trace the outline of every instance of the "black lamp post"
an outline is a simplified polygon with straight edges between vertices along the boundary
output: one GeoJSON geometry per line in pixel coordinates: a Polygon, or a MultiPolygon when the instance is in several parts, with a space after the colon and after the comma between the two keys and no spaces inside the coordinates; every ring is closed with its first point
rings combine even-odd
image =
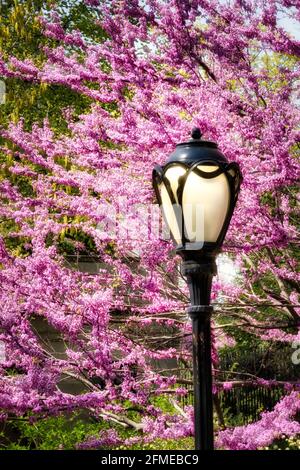
{"type": "Polygon", "coordinates": [[[190,293],[191,306],[187,310],[192,321],[193,341],[194,405],[195,427],[195,450],[213,450],[213,411],[212,388],[211,343],[211,316],[213,309],[210,305],[212,278],[217,272],[215,258],[220,251],[235,207],[242,178],[238,163],[229,163],[218,148],[216,143],[201,140],[201,131],[196,127],[192,132],[192,140],[177,145],[175,151],[171,154],[164,167],[156,166],[153,171],[153,184],[157,199],[162,208],[163,214],[176,247],[176,252],[183,258],[182,273],[186,277],[190,293]]]}

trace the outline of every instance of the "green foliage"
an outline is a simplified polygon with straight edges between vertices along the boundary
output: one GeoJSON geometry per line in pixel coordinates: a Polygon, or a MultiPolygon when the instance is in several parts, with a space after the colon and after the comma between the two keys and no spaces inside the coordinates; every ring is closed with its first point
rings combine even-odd
{"type": "Polygon", "coordinates": [[[174,407],[170,401],[166,396],[160,395],[162,396],[153,397],[152,400],[152,404],[157,407],[158,407],[164,412],[170,414],[175,414],[176,412],[175,408],[174,407]]]}
{"type": "Polygon", "coordinates": [[[5,59],[14,54],[18,59],[34,58],[43,57],[39,51],[39,47],[50,41],[43,36],[38,16],[44,11],[51,7],[51,0],[8,0],[0,2],[0,50],[3,57],[5,59]]]}
{"type": "Polygon", "coordinates": [[[97,423],[91,422],[82,414],[74,413],[70,415],[60,415],[55,417],[51,417],[30,422],[26,419],[17,419],[9,422],[0,433],[0,439],[1,443],[0,448],[7,450],[27,450],[31,449],[46,450],[63,449],[67,450],[76,448],[76,444],[82,441],[90,435],[98,434],[101,429],[108,427],[105,423],[97,423]]]}
{"type": "MultiPolygon", "coordinates": [[[[92,436],[99,436],[101,432],[110,429],[115,429],[123,440],[139,435],[135,431],[127,429],[121,427],[102,420],[96,421],[84,412],[75,412],[71,414],[62,414],[58,416],[41,419],[31,420],[31,422],[26,418],[16,418],[3,425],[0,434],[0,450],[55,450],[59,449],[68,450],[75,450],[78,444],[92,436]]],[[[119,446],[115,449],[120,450],[128,449],[133,450],[145,449],[148,450],[159,449],[157,450],[169,449],[184,450],[193,448],[193,438],[185,438],[176,440],[166,440],[158,439],[149,443],[142,443],[131,446],[119,446]]]]}
{"type": "Polygon", "coordinates": [[[88,254],[97,253],[96,245],[92,237],[81,230],[73,227],[64,229],[61,233],[58,243],[58,248],[61,254],[66,254],[64,255],[73,254],[79,250],[74,246],[74,242],[80,242],[85,246],[84,250],[81,250],[81,254],[85,253],[88,254]]]}
{"type": "Polygon", "coordinates": [[[293,436],[288,438],[283,436],[282,438],[275,441],[269,446],[264,449],[265,450],[300,450],[300,435],[296,435],[298,436],[293,436]]]}
{"type": "MultiPolygon", "coordinates": [[[[99,436],[101,432],[114,428],[123,440],[139,435],[135,431],[126,429],[102,420],[96,421],[83,411],[69,414],[63,414],[54,417],[42,418],[29,421],[28,417],[16,418],[9,421],[1,426],[0,435],[0,450],[75,450],[79,443],[93,436],[99,436]]],[[[151,442],[139,443],[130,446],[120,445],[115,448],[117,450],[192,450],[194,445],[193,437],[188,438],[174,439],[157,439],[151,442]]],[[[283,436],[263,450],[300,450],[300,436],[291,437],[289,438],[283,436]]],[[[234,416],[236,425],[240,425],[241,423],[238,416],[234,416]]]]}
{"type": "Polygon", "coordinates": [[[3,238],[7,249],[13,256],[27,256],[29,253],[29,249],[27,245],[30,241],[28,237],[18,235],[19,228],[18,224],[16,224],[14,220],[9,219],[2,217],[0,221],[0,234],[3,238]]]}
{"type": "Polygon", "coordinates": [[[66,31],[80,30],[87,41],[91,43],[97,43],[101,42],[107,37],[107,33],[103,30],[99,24],[95,23],[95,20],[100,20],[100,15],[97,9],[91,7],[83,0],[62,0],[57,3],[57,7],[56,9],[59,13],[62,19],[62,25],[66,31]]]}
{"type": "Polygon", "coordinates": [[[48,85],[44,83],[34,83],[24,82],[18,79],[11,78],[5,80],[6,84],[6,103],[0,106],[0,119],[3,125],[7,125],[11,122],[18,122],[22,117],[25,130],[30,130],[33,123],[42,124],[44,119],[47,118],[52,129],[56,135],[68,132],[67,122],[61,110],[68,107],[72,108],[72,116],[75,121],[80,114],[88,111],[92,101],[89,97],[77,93],[61,85],[48,85]]]}
{"type": "MultiPolygon", "coordinates": [[[[20,118],[24,119],[25,129],[29,130],[34,122],[41,124],[46,117],[56,134],[68,132],[67,125],[62,109],[71,107],[74,119],[89,110],[92,102],[89,98],[63,86],[44,83],[34,83],[14,78],[5,78],[6,90],[6,103],[0,106],[0,121],[2,125],[7,125],[11,122],[18,122],[20,118]]],[[[45,37],[38,16],[49,16],[52,10],[52,2],[48,0],[44,1],[34,0],[8,0],[0,3],[0,53],[4,60],[8,60],[10,56],[14,56],[21,60],[29,59],[38,67],[42,67],[47,58],[44,52],[44,46],[55,47],[59,45],[58,41],[45,37]]],[[[86,5],[85,1],[60,1],[55,4],[62,18],[62,24],[67,32],[77,28],[88,42],[92,43],[101,42],[107,36],[101,27],[96,27],[97,12],[86,5]]],[[[73,47],[69,47],[71,53],[81,53],[73,47]]],[[[102,64],[107,68],[109,64],[102,64]]],[[[116,106],[112,106],[113,111],[116,106]]]]}
{"type": "Polygon", "coordinates": [[[157,439],[152,442],[148,443],[135,444],[135,445],[129,447],[127,446],[120,446],[115,449],[118,450],[194,450],[194,439],[191,437],[187,438],[177,439],[157,439]]]}

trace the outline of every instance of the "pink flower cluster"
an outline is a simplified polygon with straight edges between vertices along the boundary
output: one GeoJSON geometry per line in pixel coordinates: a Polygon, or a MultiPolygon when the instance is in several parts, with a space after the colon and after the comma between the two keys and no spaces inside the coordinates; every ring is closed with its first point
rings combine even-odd
{"type": "Polygon", "coordinates": [[[218,435],[218,445],[222,448],[226,448],[232,450],[254,450],[266,447],[271,444],[274,440],[294,436],[300,434],[300,424],[296,417],[300,410],[300,396],[299,392],[294,392],[283,398],[275,407],[273,411],[269,412],[262,412],[260,420],[252,424],[222,431],[218,435]]]}

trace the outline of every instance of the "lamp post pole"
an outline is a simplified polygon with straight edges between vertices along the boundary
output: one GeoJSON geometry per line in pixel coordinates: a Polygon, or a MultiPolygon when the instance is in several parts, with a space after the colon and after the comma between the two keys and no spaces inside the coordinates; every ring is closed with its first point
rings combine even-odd
{"type": "Polygon", "coordinates": [[[194,414],[195,450],[213,450],[214,446],[213,417],[212,374],[211,349],[211,316],[213,308],[210,305],[210,299],[212,279],[213,275],[216,274],[216,265],[214,259],[206,258],[206,259],[184,261],[182,267],[182,274],[186,277],[190,293],[191,306],[187,310],[192,322],[193,358],[194,402],[194,414]]]}

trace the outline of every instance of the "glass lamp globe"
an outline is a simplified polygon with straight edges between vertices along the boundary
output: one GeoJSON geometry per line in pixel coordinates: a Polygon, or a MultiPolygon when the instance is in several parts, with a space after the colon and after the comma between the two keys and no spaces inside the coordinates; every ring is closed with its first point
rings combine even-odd
{"type": "Polygon", "coordinates": [[[153,184],[157,199],[161,207],[165,221],[169,229],[178,253],[185,259],[189,259],[194,256],[196,252],[203,254],[205,252],[214,255],[220,250],[230,222],[237,199],[242,178],[238,163],[233,162],[229,163],[225,157],[220,151],[216,143],[208,141],[201,140],[201,131],[196,127],[192,132],[192,140],[178,144],[163,167],[155,166],[153,173],[153,184]]]}

